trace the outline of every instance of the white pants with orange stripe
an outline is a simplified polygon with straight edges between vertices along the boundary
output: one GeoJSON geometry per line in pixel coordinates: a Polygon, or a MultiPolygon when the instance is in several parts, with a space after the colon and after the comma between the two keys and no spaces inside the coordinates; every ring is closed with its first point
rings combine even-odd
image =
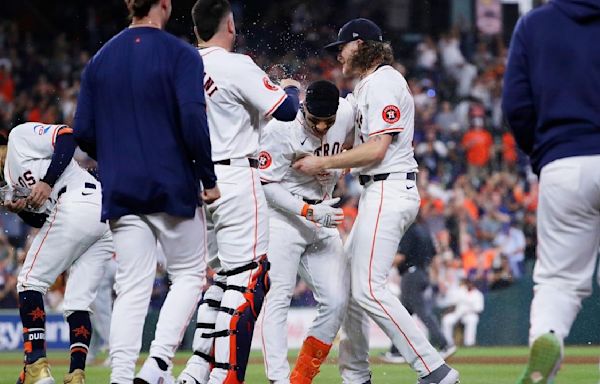
{"type": "Polygon", "coordinates": [[[99,221],[101,209],[101,194],[99,189],[86,189],[86,195],[82,194],[83,182],[80,188],[71,187],[61,195],[52,212],[34,239],[26,257],[18,278],[18,291],[35,290],[45,294],[58,276],[70,267],[70,272],[66,287],[63,307],[66,317],[74,311],[89,311],[102,278],[104,269],[113,254],[112,237],[107,224],[99,221]]]}
{"type": "Polygon", "coordinates": [[[366,315],[372,318],[388,336],[420,377],[426,376],[444,363],[443,359],[431,345],[397,297],[387,289],[386,282],[401,238],[418,213],[420,199],[415,182],[411,180],[387,180],[367,183],[361,195],[357,217],[345,247],[351,262],[351,307],[344,323],[345,332],[351,340],[342,344],[340,349],[340,369],[345,383],[363,383],[367,364],[368,344],[364,338],[366,315]]]}
{"type": "Polygon", "coordinates": [[[127,215],[110,222],[116,252],[117,270],[115,278],[115,289],[117,294],[112,313],[110,336],[111,382],[118,383],[132,383],[134,376],[135,365],[141,347],[143,326],[147,312],[155,278],[157,262],[157,241],[161,245],[167,260],[167,273],[172,284],[161,309],[153,341],[150,348],[150,355],[160,358],[169,364],[196,309],[205,280],[206,264],[206,223],[203,210],[199,209],[194,218],[181,218],[162,213],[143,215],[127,215]]]}
{"type": "Polygon", "coordinates": [[[270,209],[270,230],[269,251],[271,287],[267,295],[261,324],[263,349],[267,378],[274,384],[289,384],[290,367],[288,362],[287,327],[287,317],[298,273],[310,287],[318,304],[318,313],[308,333],[325,344],[331,344],[338,332],[345,314],[349,293],[349,267],[347,258],[343,251],[341,238],[337,229],[320,227],[301,216],[285,213],[275,209],[270,209]]]}
{"type": "MultiPolygon", "coordinates": [[[[256,169],[246,166],[234,166],[217,164],[214,169],[220,184],[221,198],[206,207],[209,235],[209,266],[216,271],[230,271],[256,261],[267,252],[269,231],[268,222],[268,210],[263,190],[256,169]]],[[[238,364],[239,360],[235,354],[236,348],[231,346],[232,338],[228,336],[214,337],[214,358],[217,363],[238,364]]],[[[246,301],[242,293],[232,289],[223,291],[215,287],[211,288],[209,300],[220,299],[222,308],[238,309],[246,301]]],[[[207,312],[198,314],[198,323],[215,322],[214,333],[230,329],[232,321],[231,314],[211,308],[207,312]]],[[[224,284],[245,288],[250,282],[250,278],[257,270],[257,268],[220,279],[224,284]]],[[[193,372],[196,379],[201,380],[208,375],[209,364],[201,358],[195,356],[187,363],[195,365],[193,372]]],[[[211,341],[199,336],[198,333],[208,333],[212,330],[199,328],[196,332],[194,350],[206,354],[210,354],[211,341]]],[[[208,382],[212,384],[223,383],[230,371],[215,367],[211,372],[208,382]]]]}

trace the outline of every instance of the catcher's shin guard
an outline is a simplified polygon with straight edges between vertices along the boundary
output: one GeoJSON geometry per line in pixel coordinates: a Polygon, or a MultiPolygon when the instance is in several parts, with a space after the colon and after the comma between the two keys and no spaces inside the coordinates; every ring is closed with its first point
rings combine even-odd
{"type": "Polygon", "coordinates": [[[218,310],[224,315],[217,318],[217,326],[220,330],[216,331],[212,336],[218,338],[228,338],[228,351],[221,350],[222,342],[216,341],[214,368],[227,371],[223,384],[236,384],[243,383],[248,360],[255,323],[262,307],[263,302],[269,287],[269,279],[268,275],[269,263],[265,255],[257,262],[253,262],[247,265],[233,270],[220,272],[221,276],[227,276],[227,284],[221,306],[218,310]],[[228,362],[224,357],[228,355],[228,362]],[[219,320],[229,320],[223,322],[219,320]]]}
{"type": "Polygon", "coordinates": [[[290,375],[290,384],[310,384],[315,376],[319,373],[320,367],[325,360],[331,348],[331,344],[327,344],[309,335],[304,341],[298,356],[295,366],[290,375]]]}
{"type": "Polygon", "coordinates": [[[190,376],[197,382],[202,384],[208,382],[208,378],[214,361],[214,339],[211,337],[206,337],[203,335],[211,335],[215,330],[215,324],[218,312],[226,285],[226,278],[215,275],[214,282],[204,294],[198,309],[196,329],[192,345],[193,354],[188,361],[185,368],[182,373],[179,382],[183,382],[182,378],[184,374],[190,376]]]}

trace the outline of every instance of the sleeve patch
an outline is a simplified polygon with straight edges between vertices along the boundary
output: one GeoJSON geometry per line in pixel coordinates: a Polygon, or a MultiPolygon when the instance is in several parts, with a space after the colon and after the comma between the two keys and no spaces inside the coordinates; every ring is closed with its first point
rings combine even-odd
{"type": "Polygon", "coordinates": [[[388,105],[383,109],[382,113],[382,117],[384,121],[390,124],[391,124],[395,123],[399,121],[401,117],[401,115],[400,111],[398,107],[394,105],[388,105]]]}
{"type": "Polygon", "coordinates": [[[268,168],[271,166],[272,162],[272,157],[269,153],[265,151],[261,151],[259,154],[258,160],[259,164],[259,169],[263,170],[268,168]]]}
{"type": "Polygon", "coordinates": [[[269,90],[274,91],[278,91],[279,89],[277,86],[272,83],[268,76],[264,76],[266,77],[263,77],[263,83],[265,87],[269,90]]]}

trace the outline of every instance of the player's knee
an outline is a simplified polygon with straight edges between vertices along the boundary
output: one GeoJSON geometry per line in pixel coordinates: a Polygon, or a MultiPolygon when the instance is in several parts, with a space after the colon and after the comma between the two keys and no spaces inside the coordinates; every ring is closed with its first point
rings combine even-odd
{"type": "Polygon", "coordinates": [[[333,316],[341,318],[343,317],[342,315],[346,312],[348,305],[348,299],[347,295],[340,294],[338,295],[332,295],[325,300],[322,305],[324,312],[333,316]]]}

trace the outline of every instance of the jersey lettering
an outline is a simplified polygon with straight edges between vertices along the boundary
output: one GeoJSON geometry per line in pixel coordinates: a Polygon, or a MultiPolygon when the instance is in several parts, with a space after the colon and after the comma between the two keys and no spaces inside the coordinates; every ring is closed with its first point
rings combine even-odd
{"type": "Polygon", "coordinates": [[[338,153],[340,153],[341,148],[341,144],[338,142],[336,142],[331,145],[328,143],[324,143],[321,147],[314,150],[314,155],[317,156],[332,156],[338,153]]]}
{"type": "Polygon", "coordinates": [[[204,88],[206,94],[210,97],[218,90],[218,88],[215,84],[213,79],[205,73],[205,77],[204,88]]]}

